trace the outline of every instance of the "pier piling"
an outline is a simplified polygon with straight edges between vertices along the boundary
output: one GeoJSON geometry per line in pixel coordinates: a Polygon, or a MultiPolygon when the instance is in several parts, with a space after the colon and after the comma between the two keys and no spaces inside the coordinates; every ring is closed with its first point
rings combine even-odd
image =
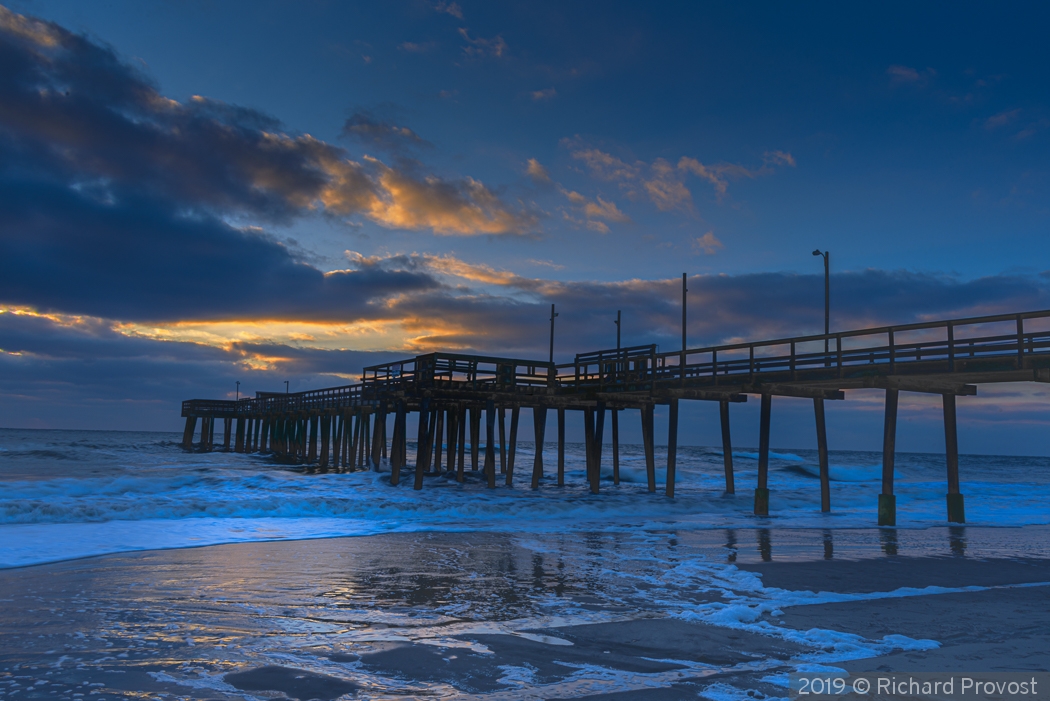
{"type": "Polygon", "coordinates": [[[667,469],[666,474],[666,497],[674,498],[675,488],[677,451],[679,399],[671,398],[669,406],[668,435],[667,469]]]}
{"type": "Polygon", "coordinates": [[[759,453],[758,468],[758,484],[755,491],[754,504],[754,515],[768,516],[769,506],[768,472],[770,440],[771,403],[772,395],[768,394],[761,394],[760,419],[759,453]]]}
{"type": "Polygon", "coordinates": [[[735,490],[734,473],[730,427],[729,404],[728,400],[720,400],[719,405],[725,479],[725,494],[734,494],[735,490]]]}
{"type": "Polygon", "coordinates": [[[879,496],[878,511],[878,526],[896,526],[896,516],[894,486],[894,473],[895,443],[899,389],[886,389],[885,399],[882,483],[882,491],[879,496]]]}
{"type": "Polygon", "coordinates": [[[821,511],[825,513],[830,512],[830,482],[827,441],[825,420],[824,399],[820,397],[813,398],[817,437],[821,499],[821,511]]]}
{"type": "Polygon", "coordinates": [[[958,446],[956,419],[956,398],[954,394],[945,393],[942,398],[946,449],[947,477],[948,492],[947,497],[947,520],[952,523],[965,523],[964,504],[964,499],[960,491],[959,477],[958,446]]]}

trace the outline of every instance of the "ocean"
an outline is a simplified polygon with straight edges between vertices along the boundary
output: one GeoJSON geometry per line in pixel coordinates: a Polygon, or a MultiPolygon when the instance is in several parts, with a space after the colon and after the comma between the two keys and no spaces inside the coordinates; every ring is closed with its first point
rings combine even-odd
{"type": "MultiPolygon", "coordinates": [[[[821,514],[815,451],[777,449],[770,457],[770,518],[751,514],[758,455],[745,448],[735,454],[737,495],[723,495],[722,453],[716,448],[680,447],[676,498],[647,493],[641,446],[621,448],[621,485],[612,485],[610,449],[605,449],[601,493],[592,496],[585,485],[583,445],[567,445],[566,486],[555,485],[556,446],[545,447],[546,478],[536,491],[529,487],[534,446],[519,442],[516,485],[488,489],[478,471],[461,484],[445,476],[428,476],[423,490],[390,486],[387,465],[379,472],[312,475],[253,454],[185,452],[174,433],[0,430],[0,553],[3,642],[0,646],[0,698],[35,698],[91,692],[103,698],[277,698],[251,689],[281,689],[294,698],[560,698],[619,693],[638,699],[674,688],[715,701],[787,697],[788,672],[837,670],[850,661],[935,650],[942,644],[932,627],[871,634],[850,631],[851,620],[800,628],[783,622],[784,610],[821,605],[879,603],[941,594],[987,592],[1001,585],[938,574],[947,560],[1050,558],[1045,497],[1050,471],[1048,458],[960,456],[968,524],[963,528],[945,523],[945,467],[941,455],[897,454],[898,528],[874,529],[882,463],[877,452],[831,452],[832,513],[821,514]],[[816,560],[868,561],[890,557],[932,562],[920,578],[871,586],[862,570],[841,586],[822,580],[801,587],[771,586],[749,564],[816,560]],[[692,643],[628,659],[622,645],[638,624],[721,631],[717,648],[688,649],[692,643]]],[[[657,447],[658,483],[662,489],[661,450],[657,447]]]]}

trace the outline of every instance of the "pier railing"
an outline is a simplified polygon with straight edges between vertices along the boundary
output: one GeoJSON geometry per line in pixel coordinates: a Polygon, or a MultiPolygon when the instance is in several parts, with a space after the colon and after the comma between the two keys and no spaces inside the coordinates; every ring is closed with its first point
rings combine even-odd
{"type": "Polygon", "coordinates": [[[426,388],[526,392],[544,388],[560,394],[600,391],[645,392],[664,387],[686,386],[699,387],[797,381],[829,381],[875,374],[943,374],[1020,369],[1031,366],[1050,367],[1050,310],[909,324],[662,352],[653,344],[601,350],[576,355],[573,362],[557,365],[543,361],[448,353],[433,353],[365,368],[359,384],[284,394],[268,393],[241,400],[189,400],[183,403],[183,415],[207,415],[219,417],[320,410],[369,405],[426,388]]]}

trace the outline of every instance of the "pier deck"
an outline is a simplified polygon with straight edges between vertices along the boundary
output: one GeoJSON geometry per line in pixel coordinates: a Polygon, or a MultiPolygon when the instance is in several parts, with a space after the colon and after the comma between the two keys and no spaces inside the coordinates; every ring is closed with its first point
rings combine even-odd
{"type": "MultiPolygon", "coordinates": [[[[535,442],[543,445],[548,408],[558,411],[558,484],[564,484],[565,411],[583,413],[588,481],[592,492],[599,492],[606,412],[611,416],[613,482],[619,483],[618,416],[623,409],[640,410],[649,491],[655,492],[654,405],[669,405],[666,495],[674,496],[679,400],[719,401],[727,493],[734,492],[729,405],[753,395],[761,396],[758,486],[755,490],[755,514],[768,515],[769,428],[772,396],[809,397],[814,401],[823,511],[831,510],[823,401],[844,399],[846,389],[876,388],[886,390],[882,493],[879,497],[879,525],[895,525],[893,473],[898,395],[900,391],[935,393],[943,396],[946,443],[948,521],[964,523],[963,498],[959,491],[955,397],[976,395],[978,384],[1002,382],[1050,382],[1050,310],[921,323],[664,352],[652,344],[578,354],[568,363],[437,352],[365,368],[361,383],[289,394],[263,393],[236,401],[195,399],[183,402],[184,448],[192,449],[197,420],[201,419],[199,450],[214,450],[214,420],[224,421],[224,450],[267,452],[317,471],[376,468],[389,452],[392,484],[399,484],[407,455],[406,415],[419,414],[414,486],[421,489],[424,474],[441,471],[442,457],[459,480],[464,480],[468,427],[471,470],[479,469],[479,445],[486,445],[483,467],[489,486],[496,486],[496,426],[500,434],[500,474],[512,484],[520,408],[532,408],[535,442]],[[505,414],[511,412],[509,451],[505,414]],[[393,414],[393,431],[388,441],[387,422],[393,414]],[[483,412],[486,438],[480,435],[483,412]]],[[[536,451],[531,480],[535,488],[543,476],[543,451],[536,451]]]]}

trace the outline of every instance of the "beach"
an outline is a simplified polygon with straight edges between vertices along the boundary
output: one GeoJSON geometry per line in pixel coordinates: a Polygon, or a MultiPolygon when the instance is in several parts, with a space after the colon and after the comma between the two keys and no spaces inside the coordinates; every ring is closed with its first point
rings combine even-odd
{"type": "Polygon", "coordinates": [[[818,665],[850,671],[968,671],[1047,670],[1050,663],[1050,568],[1045,527],[1012,529],[928,529],[902,534],[891,554],[883,529],[844,532],[753,530],[537,538],[497,533],[403,534],[302,541],[246,543],[107,556],[0,571],[0,595],[3,599],[0,692],[10,698],[269,698],[527,698],[722,699],[787,696],[786,674],[818,665]]]}
{"type": "Polygon", "coordinates": [[[705,698],[716,701],[787,697],[792,672],[855,673],[866,671],[1046,671],[1050,666],[1047,630],[1050,589],[1050,517],[1039,501],[1050,475],[1046,458],[962,456],[969,525],[943,523],[943,455],[898,455],[899,528],[872,528],[879,474],[872,453],[833,452],[833,511],[821,514],[812,451],[776,451],[771,462],[772,516],[758,519],[749,512],[755,464],[746,448],[737,454],[738,494],[719,491],[722,455],[709,447],[682,449],[676,499],[646,492],[638,446],[624,447],[619,486],[605,473],[600,495],[588,494],[581,446],[568,449],[565,487],[546,477],[536,491],[520,485],[490,489],[470,471],[463,485],[442,475],[427,476],[422,491],[390,486],[387,471],[315,475],[253,455],[185,452],[172,434],[0,430],[0,698],[229,699],[393,699],[705,698]]]}

